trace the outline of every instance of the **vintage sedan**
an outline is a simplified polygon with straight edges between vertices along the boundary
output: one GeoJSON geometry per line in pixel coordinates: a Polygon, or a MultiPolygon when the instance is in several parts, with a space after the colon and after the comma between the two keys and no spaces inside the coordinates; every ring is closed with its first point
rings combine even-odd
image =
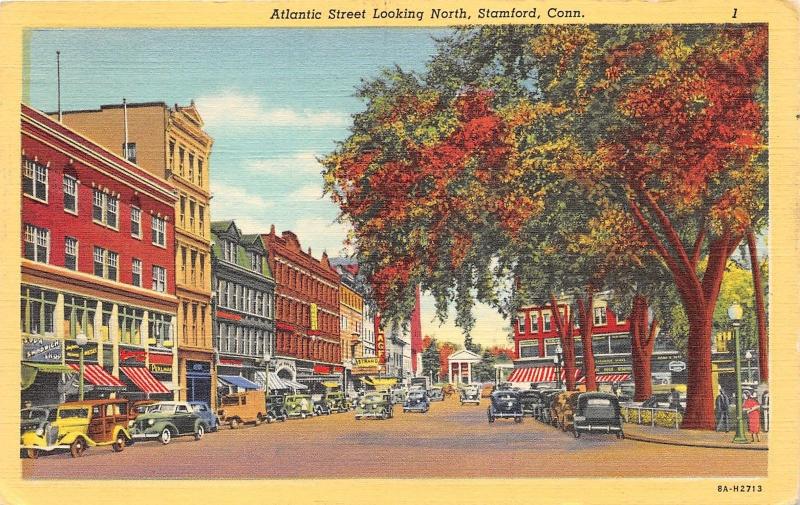
{"type": "Polygon", "coordinates": [[[360,401],[355,412],[355,419],[359,420],[363,418],[373,418],[388,419],[393,417],[392,404],[389,393],[375,392],[368,392],[360,401]]]}
{"type": "Polygon", "coordinates": [[[266,400],[267,408],[267,423],[271,423],[274,421],[285,421],[288,417],[285,406],[285,402],[284,395],[276,394],[267,396],[266,400]]]}
{"type": "Polygon", "coordinates": [[[480,391],[478,386],[472,385],[467,385],[462,387],[460,391],[460,397],[459,399],[462,406],[467,403],[473,403],[479,406],[480,402],[480,391]]]}
{"type": "Polygon", "coordinates": [[[206,402],[198,401],[188,401],[189,404],[197,415],[207,424],[209,431],[214,432],[218,431],[219,423],[219,419],[210,408],[206,402]]]}
{"type": "Polygon", "coordinates": [[[135,421],[131,421],[133,441],[148,440],[158,440],[163,444],[168,444],[173,438],[192,434],[196,440],[200,440],[209,428],[208,424],[195,412],[190,404],[185,402],[164,401],[150,405],[145,413],[138,416],[135,421]]]}
{"type": "Polygon", "coordinates": [[[588,392],[579,395],[573,417],[573,432],[575,437],[579,439],[581,432],[596,433],[613,433],[619,438],[624,438],[623,423],[620,410],[619,399],[613,394],[593,392],[588,392]]]}
{"type": "Polygon", "coordinates": [[[287,417],[292,418],[298,418],[305,419],[310,416],[313,416],[313,401],[310,395],[298,394],[293,394],[285,396],[284,405],[287,417]]]}
{"type": "Polygon", "coordinates": [[[235,429],[246,423],[252,423],[257,426],[265,419],[267,410],[263,391],[254,390],[250,390],[245,392],[239,392],[225,395],[221,397],[217,415],[221,424],[228,424],[231,429],[235,429]]]}
{"type": "Polygon", "coordinates": [[[523,412],[524,415],[528,415],[535,418],[538,418],[541,410],[544,405],[542,392],[534,390],[524,390],[519,392],[519,397],[523,412]]]}
{"type": "Polygon", "coordinates": [[[403,412],[420,412],[427,413],[430,407],[430,401],[426,391],[423,389],[412,389],[409,393],[403,405],[403,412]]]}
{"type": "Polygon", "coordinates": [[[339,391],[326,391],[321,400],[325,410],[329,413],[334,412],[339,412],[341,413],[349,411],[350,407],[347,398],[343,392],[339,391]]]}
{"type": "Polygon", "coordinates": [[[490,400],[490,404],[487,411],[488,419],[489,423],[493,423],[497,418],[513,418],[516,423],[521,423],[523,419],[523,413],[518,392],[507,390],[500,390],[492,393],[490,400]]]}
{"type": "Polygon", "coordinates": [[[30,431],[35,431],[39,428],[44,428],[46,424],[55,420],[58,405],[44,405],[40,406],[30,407],[21,410],[20,417],[20,434],[30,431]]]}
{"type": "Polygon", "coordinates": [[[60,449],[68,449],[72,457],[80,457],[88,447],[110,445],[115,452],[121,452],[132,438],[128,428],[128,400],[116,399],[90,400],[64,403],[58,406],[54,420],[35,430],[24,433],[21,438],[21,448],[29,458],[37,458],[40,452],[49,452],[60,449]]]}
{"type": "Polygon", "coordinates": [[[444,401],[445,396],[443,388],[438,386],[431,387],[429,398],[431,402],[436,401],[444,401]]]}

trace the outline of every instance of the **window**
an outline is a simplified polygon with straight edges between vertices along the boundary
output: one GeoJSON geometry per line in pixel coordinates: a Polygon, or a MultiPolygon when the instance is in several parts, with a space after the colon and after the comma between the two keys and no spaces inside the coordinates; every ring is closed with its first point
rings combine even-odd
{"type": "Polygon", "coordinates": [[[251,269],[255,271],[260,271],[261,269],[261,262],[262,256],[256,253],[251,253],[250,257],[251,261],[251,269]]]}
{"type": "Polygon", "coordinates": [[[201,236],[205,236],[205,207],[201,205],[198,208],[198,219],[199,233],[201,236]]]}
{"type": "Polygon", "coordinates": [[[180,222],[181,228],[185,228],[185,217],[186,197],[181,195],[180,200],[180,222]]]}
{"type": "Polygon", "coordinates": [[[97,306],[97,301],[69,295],[64,295],[64,310],[63,317],[64,333],[66,337],[74,338],[79,334],[83,333],[90,340],[95,339],[94,319],[97,306]]]}
{"type": "Polygon", "coordinates": [[[141,211],[138,207],[132,206],[131,209],[131,235],[137,238],[141,238],[141,211]]]}
{"type": "Polygon", "coordinates": [[[517,319],[518,328],[518,332],[521,333],[525,333],[525,319],[524,315],[519,315],[517,319]]]}
{"type": "Polygon", "coordinates": [[[547,332],[551,331],[551,315],[549,314],[543,314],[543,332],[547,332]]]}
{"type": "Polygon", "coordinates": [[[194,181],[194,166],[195,158],[193,153],[189,153],[188,157],[189,163],[189,169],[188,176],[190,181],[194,181]]]}
{"type": "Polygon", "coordinates": [[[539,349],[538,342],[533,340],[528,340],[526,341],[520,341],[519,346],[519,354],[520,358],[539,357],[539,349]]]}
{"type": "Polygon", "coordinates": [[[118,337],[120,342],[129,344],[142,345],[142,336],[141,329],[144,311],[141,309],[137,309],[130,307],[122,306],[118,306],[118,313],[117,317],[118,329],[118,337]]]}
{"type": "Polygon", "coordinates": [[[593,351],[595,355],[604,354],[610,354],[610,345],[608,336],[602,336],[598,337],[593,337],[593,351]]]}
{"type": "Polygon", "coordinates": [[[622,337],[610,337],[610,352],[618,354],[627,354],[631,352],[631,343],[630,339],[627,335],[622,337]]]}
{"type": "Polygon", "coordinates": [[[196,203],[194,200],[190,200],[189,203],[189,229],[193,232],[195,232],[195,211],[196,203]]]}
{"type": "Polygon", "coordinates": [[[165,248],[166,240],[165,236],[166,234],[166,223],[164,219],[156,216],[151,216],[152,238],[152,244],[160,246],[165,248]]]}
{"type": "Polygon", "coordinates": [[[23,159],[23,190],[24,194],[46,203],[48,200],[48,167],[31,160],[23,159]]]}
{"type": "Polygon", "coordinates": [[[237,311],[239,308],[239,300],[240,286],[234,284],[233,289],[233,295],[232,308],[236,309],[237,311]]]}
{"type": "Polygon", "coordinates": [[[118,254],[114,252],[108,251],[106,255],[106,260],[107,278],[113,280],[117,280],[118,268],[118,254]]]}
{"type": "Polygon", "coordinates": [[[227,253],[225,259],[233,263],[237,263],[237,247],[235,243],[231,241],[226,241],[224,245],[227,249],[227,253]]]}
{"type": "Polygon", "coordinates": [[[166,292],[166,269],[159,266],[153,265],[152,270],[152,290],[159,292],[166,292]]]}
{"type": "Polygon", "coordinates": [[[118,266],[118,253],[114,252],[95,246],[93,257],[94,273],[96,276],[103,277],[113,280],[117,280],[118,266]]]}
{"type": "Polygon", "coordinates": [[[123,157],[132,163],[136,164],[136,143],[134,142],[122,143],[123,157]]]}
{"type": "Polygon", "coordinates": [[[196,250],[192,250],[190,258],[191,258],[190,267],[191,265],[191,282],[193,285],[196,284],[196,274],[197,254],[198,254],[196,250]]]}
{"type": "Polygon", "coordinates": [[[347,330],[348,326],[348,321],[346,316],[341,316],[341,330],[347,330]]]}
{"type": "Polygon", "coordinates": [[[48,229],[41,228],[30,225],[25,225],[25,258],[38,262],[45,263],[49,262],[50,237],[48,229]]]}
{"type": "Polygon", "coordinates": [[[105,276],[104,275],[104,262],[105,250],[99,247],[94,247],[93,261],[94,271],[94,275],[101,277],[105,276]]]}
{"type": "Polygon", "coordinates": [[[63,180],[64,206],[65,211],[71,212],[77,214],[78,210],[78,202],[77,179],[68,175],[64,175],[63,180]]]}
{"type": "Polygon", "coordinates": [[[72,270],[78,270],[78,243],[77,239],[70,237],[65,237],[65,267],[72,270]]]}
{"type": "Polygon", "coordinates": [[[96,222],[105,224],[113,228],[117,228],[118,218],[118,199],[113,196],[103,192],[96,188],[93,193],[93,218],[96,222]]]}
{"type": "Polygon", "coordinates": [[[198,179],[197,184],[202,187],[203,185],[203,159],[198,158],[198,179]]]}
{"type": "Polygon", "coordinates": [[[178,153],[179,161],[178,159],[179,167],[179,174],[183,177],[185,173],[184,169],[184,165],[185,151],[183,147],[179,147],[179,155],[178,153]]]}
{"type": "Polygon", "coordinates": [[[168,167],[171,172],[174,168],[174,164],[175,146],[175,141],[171,139],[170,138],[169,145],[168,167]]]}
{"type": "Polygon", "coordinates": [[[531,333],[538,333],[539,329],[538,314],[533,312],[531,313],[530,314],[530,319],[531,333]]]}
{"type": "Polygon", "coordinates": [[[227,290],[226,281],[222,279],[218,279],[217,284],[217,290],[219,301],[220,306],[225,307],[228,305],[228,297],[227,290]]]}
{"type": "Polygon", "coordinates": [[[204,254],[200,254],[199,259],[199,269],[200,273],[199,278],[200,286],[205,285],[205,256],[204,254]]]}
{"type": "Polygon", "coordinates": [[[605,306],[601,307],[594,307],[594,326],[602,326],[607,324],[607,320],[606,307],[605,306]]]}
{"type": "Polygon", "coordinates": [[[55,332],[55,312],[57,297],[57,293],[21,286],[21,293],[20,318],[21,330],[24,334],[33,335],[53,336],[55,332]]]}
{"type": "Polygon", "coordinates": [[[142,260],[134,258],[132,260],[132,284],[135,286],[142,287],[142,260]]]}

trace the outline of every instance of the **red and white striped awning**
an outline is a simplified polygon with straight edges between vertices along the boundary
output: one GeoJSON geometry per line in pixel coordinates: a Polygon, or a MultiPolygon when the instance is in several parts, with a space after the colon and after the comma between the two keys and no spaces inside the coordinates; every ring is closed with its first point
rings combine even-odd
{"type": "MultiPolygon", "coordinates": [[[[552,366],[544,366],[542,367],[532,367],[518,368],[512,371],[507,380],[511,382],[538,383],[545,382],[556,382],[556,367],[552,366]]],[[[565,381],[565,370],[562,368],[560,372],[561,379],[565,381]]],[[[576,368],[575,373],[576,380],[580,375],[580,370],[576,368]]]]}
{"type": "MultiPolygon", "coordinates": [[[[94,364],[84,364],[84,374],[85,380],[94,385],[98,386],[125,387],[125,386],[121,381],[104,370],[100,365],[94,364]]],[[[79,364],[69,363],[68,365],[77,372],[80,372],[80,368],[79,364]]]]}
{"type": "MultiPolygon", "coordinates": [[[[601,383],[613,383],[631,381],[631,375],[627,373],[609,373],[607,374],[596,374],[596,382],[601,383]]],[[[578,381],[581,383],[585,382],[585,377],[583,377],[578,381]]]]}
{"type": "Polygon", "coordinates": [[[170,390],[165,387],[147,368],[141,367],[120,367],[120,370],[126,374],[143,393],[170,393],[170,390]]]}

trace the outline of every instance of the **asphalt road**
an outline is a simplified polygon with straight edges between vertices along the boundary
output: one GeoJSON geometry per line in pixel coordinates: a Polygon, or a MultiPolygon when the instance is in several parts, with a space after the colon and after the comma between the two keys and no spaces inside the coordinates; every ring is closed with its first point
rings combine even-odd
{"type": "Polygon", "coordinates": [[[70,479],[80,475],[101,479],[185,479],[353,478],[580,477],[730,477],[767,475],[767,451],[748,451],[671,446],[617,439],[609,435],[585,434],[579,439],[529,418],[520,424],[504,419],[489,425],[486,415],[486,399],[478,406],[460,406],[456,398],[435,402],[428,414],[414,413],[404,414],[399,406],[395,406],[395,417],[389,420],[355,420],[353,412],[236,429],[224,428],[197,441],[190,437],[176,438],[167,446],[155,441],[137,443],[120,453],[113,453],[110,447],[89,448],[81,458],[72,459],[68,453],[45,455],[36,460],[22,459],[23,477],[33,479],[70,479]]]}

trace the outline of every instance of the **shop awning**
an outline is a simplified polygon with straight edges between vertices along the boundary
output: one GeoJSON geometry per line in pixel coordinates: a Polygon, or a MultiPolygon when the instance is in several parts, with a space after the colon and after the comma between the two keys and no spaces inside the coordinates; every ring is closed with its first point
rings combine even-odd
{"type": "MultiPolygon", "coordinates": [[[[627,373],[609,373],[607,374],[596,374],[596,382],[601,383],[611,383],[626,382],[631,380],[631,375],[627,373]]],[[[585,377],[582,377],[578,382],[582,383],[585,382],[585,377]]]]}
{"type": "Polygon", "coordinates": [[[323,380],[322,385],[327,388],[336,388],[340,387],[340,383],[336,381],[324,381],[323,380]]]}
{"type": "Polygon", "coordinates": [[[291,380],[287,379],[282,379],[283,382],[291,389],[307,389],[307,386],[291,380]]]}
{"type": "Polygon", "coordinates": [[[31,363],[22,363],[21,376],[21,389],[24,390],[31,386],[34,382],[38,373],[40,372],[49,373],[72,373],[75,371],[68,366],[59,364],[31,363]]]}
{"type": "Polygon", "coordinates": [[[120,369],[126,376],[130,378],[133,383],[144,393],[164,393],[169,394],[170,390],[165,387],[149,370],[143,367],[120,367],[120,369]]]}
{"type": "Polygon", "coordinates": [[[247,390],[259,390],[259,385],[241,376],[235,375],[218,375],[218,379],[223,382],[227,385],[241,388],[247,390]]]}
{"type": "Polygon", "coordinates": [[[397,383],[397,378],[376,378],[371,376],[363,379],[365,383],[375,386],[384,386],[388,387],[397,383]]]}
{"type": "Polygon", "coordinates": [[[290,386],[286,384],[284,379],[280,378],[276,372],[270,372],[269,377],[268,388],[272,391],[290,389],[290,386]]]}
{"type": "MultiPolygon", "coordinates": [[[[544,366],[542,367],[532,367],[518,368],[512,371],[507,380],[509,382],[539,383],[544,382],[556,382],[556,367],[552,366],[544,366]]],[[[565,378],[565,372],[562,367],[560,375],[563,381],[565,378]]],[[[580,375],[580,370],[576,368],[575,373],[576,380],[580,375]]]]}
{"type": "MultiPolygon", "coordinates": [[[[104,370],[100,365],[94,364],[84,364],[84,376],[86,381],[96,386],[118,387],[125,388],[125,386],[121,381],[104,370]]],[[[79,372],[80,368],[79,364],[70,363],[69,366],[74,372],[79,372]]]]}

